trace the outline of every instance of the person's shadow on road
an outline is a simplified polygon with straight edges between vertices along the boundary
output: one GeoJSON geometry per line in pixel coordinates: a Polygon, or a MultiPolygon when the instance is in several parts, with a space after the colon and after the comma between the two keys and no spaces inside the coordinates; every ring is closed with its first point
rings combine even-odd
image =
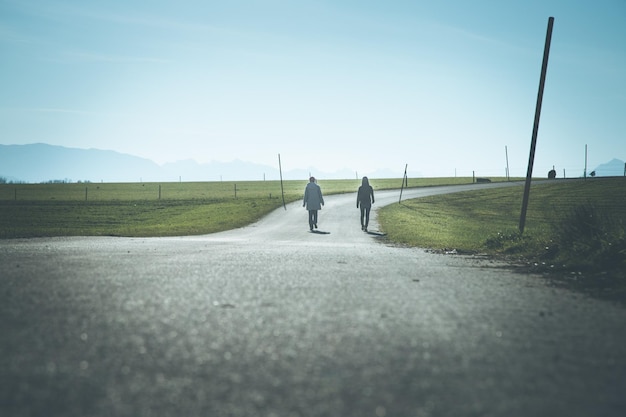
{"type": "Polygon", "coordinates": [[[386,233],[375,232],[371,231],[367,231],[367,234],[379,237],[384,236],[386,236],[386,233]]]}
{"type": "Polygon", "coordinates": [[[310,233],[319,234],[330,234],[330,232],[323,231],[317,230],[311,230],[310,233]]]}

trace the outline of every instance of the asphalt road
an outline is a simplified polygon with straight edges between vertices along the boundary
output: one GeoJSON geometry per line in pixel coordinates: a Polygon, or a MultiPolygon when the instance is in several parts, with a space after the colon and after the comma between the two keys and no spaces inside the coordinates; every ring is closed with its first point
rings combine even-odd
{"type": "MultiPolygon", "coordinates": [[[[385,245],[375,234],[361,232],[354,195],[329,196],[319,218],[319,233],[309,233],[306,212],[297,202],[249,227],[214,235],[173,238],[61,238],[0,241],[0,415],[10,417],[33,416],[85,417],[142,416],[384,417],[469,416],[623,416],[626,409],[626,310],[622,307],[547,285],[540,277],[517,274],[499,263],[385,245]]],[[[379,193],[374,207],[398,201],[398,192],[379,193]]],[[[450,191],[457,188],[431,188],[405,192],[406,197],[450,191]]],[[[378,229],[373,219],[369,230],[378,229]]]]}

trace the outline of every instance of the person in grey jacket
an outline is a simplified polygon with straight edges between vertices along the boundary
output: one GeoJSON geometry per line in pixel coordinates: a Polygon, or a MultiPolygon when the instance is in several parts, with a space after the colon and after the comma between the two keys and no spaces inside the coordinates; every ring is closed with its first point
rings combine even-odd
{"type": "Polygon", "coordinates": [[[368,177],[362,177],[362,184],[359,188],[357,194],[356,208],[360,208],[360,216],[361,226],[363,231],[367,231],[369,220],[371,207],[375,200],[374,197],[373,187],[369,183],[368,177]]]}
{"type": "Polygon", "coordinates": [[[314,227],[317,228],[318,212],[324,204],[324,200],[322,194],[321,188],[316,184],[316,180],[314,177],[310,177],[310,181],[305,188],[303,203],[303,207],[307,208],[309,215],[309,222],[310,230],[313,230],[314,227]]]}

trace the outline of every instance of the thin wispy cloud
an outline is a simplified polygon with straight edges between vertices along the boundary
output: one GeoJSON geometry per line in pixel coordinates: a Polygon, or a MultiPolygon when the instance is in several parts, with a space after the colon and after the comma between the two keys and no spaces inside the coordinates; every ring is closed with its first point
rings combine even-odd
{"type": "Polygon", "coordinates": [[[172,29],[190,31],[206,32],[220,30],[210,25],[179,21],[172,19],[166,19],[148,15],[122,15],[105,12],[96,12],[88,10],[76,10],[75,15],[83,17],[103,21],[120,24],[140,26],[151,27],[162,29],[172,29]]]}
{"type": "Polygon", "coordinates": [[[79,52],[67,52],[63,55],[73,60],[89,62],[103,62],[110,63],[133,64],[150,63],[163,64],[172,62],[171,60],[167,59],[152,57],[117,55],[93,53],[79,52]]]}
{"type": "MultiPolygon", "coordinates": [[[[96,116],[105,115],[105,113],[93,111],[76,109],[69,108],[53,107],[0,107],[0,112],[8,112],[31,113],[37,113],[42,114],[46,113],[53,114],[81,115],[90,116],[96,116]]],[[[106,115],[113,115],[110,113],[106,113],[106,115]]]]}
{"type": "Polygon", "coordinates": [[[453,36],[466,39],[488,45],[500,48],[513,49],[522,49],[520,46],[504,41],[500,38],[485,35],[457,26],[446,25],[440,22],[433,22],[432,25],[439,31],[451,34],[453,36]]]}
{"type": "MultiPolygon", "coordinates": [[[[107,3],[98,4],[86,3],[74,4],[53,2],[29,3],[8,0],[8,4],[15,10],[23,14],[50,21],[64,21],[70,24],[77,21],[89,20],[128,26],[138,26],[172,30],[203,32],[222,32],[226,29],[211,25],[173,19],[168,17],[152,15],[148,13],[135,11],[130,8],[126,14],[115,13],[106,10],[107,3]]],[[[2,31],[0,26],[0,36],[2,31]]]]}
{"type": "Polygon", "coordinates": [[[41,17],[56,20],[64,19],[62,20],[74,21],[77,19],[84,19],[133,26],[141,26],[158,28],[163,29],[171,29],[201,31],[207,31],[218,30],[218,28],[210,25],[198,23],[193,23],[151,15],[148,13],[141,13],[130,10],[125,14],[114,13],[92,4],[54,4],[54,6],[47,7],[43,6],[35,8],[29,7],[24,9],[31,13],[41,17]]]}
{"type": "Polygon", "coordinates": [[[93,114],[97,114],[98,113],[82,110],[71,109],[61,108],[33,108],[29,109],[23,109],[26,111],[38,112],[47,113],[59,113],[80,114],[89,115],[93,114]]]}
{"type": "Polygon", "coordinates": [[[34,41],[31,37],[13,29],[10,25],[0,24],[0,42],[4,42],[24,44],[33,43],[34,41]]]}

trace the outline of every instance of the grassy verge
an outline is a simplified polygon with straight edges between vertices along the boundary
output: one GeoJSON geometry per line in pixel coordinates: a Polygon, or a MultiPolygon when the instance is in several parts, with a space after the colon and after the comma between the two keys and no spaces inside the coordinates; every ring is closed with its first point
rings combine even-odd
{"type": "Polygon", "coordinates": [[[626,178],[598,178],[581,181],[557,181],[534,185],[531,189],[525,232],[521,236],[518,230],[523,188],[515,187],[450,194],[416,199],[385,207],[379,210],[378,219],[389,240],[396,243],[442,251],[456,251],[461,253],[484,254],[505,259],[534,270],[547,273],[563,282],[624,299],[626,295],[626,236],[624,227],[626,223],[626,178]]]}

